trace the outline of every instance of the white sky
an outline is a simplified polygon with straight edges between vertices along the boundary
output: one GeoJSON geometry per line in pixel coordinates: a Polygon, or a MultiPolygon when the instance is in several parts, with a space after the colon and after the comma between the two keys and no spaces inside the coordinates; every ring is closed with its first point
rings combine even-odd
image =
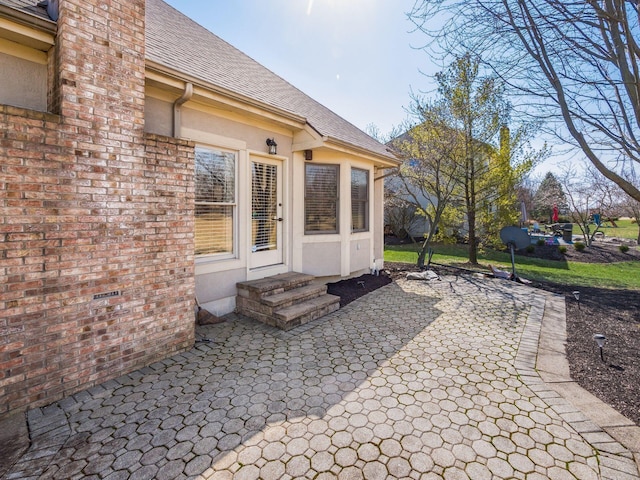
{"type": "Polygon", "coordinates": [[[170,4],[215,34],[242,51],[342,117],[364,130],[370,124],[375,124],[383,135],[408,117],[404,108],[410,104],[410,91],[418,92],[432,89],[430,79],[421,72],[432,74],[441,69],[432,65],[424,52],[411,47],[421,45],[423,38],[419,33],[411,34],[412,26],[406,15],[413,5],[413,0],[165,0],[170,4]]]}

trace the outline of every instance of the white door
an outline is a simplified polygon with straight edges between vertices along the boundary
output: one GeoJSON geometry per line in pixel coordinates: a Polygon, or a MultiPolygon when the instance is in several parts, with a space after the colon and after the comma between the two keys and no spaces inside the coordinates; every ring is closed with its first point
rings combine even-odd
{"type": "Polygon", "coordinates": [[[282,161],[254,157],[251,161],[251,170],[252,184],[251,193],[252,197],[250,255],[250,268],[254,269],[283,263],[282,234],[283,230],[282,181],[282,161]]]}

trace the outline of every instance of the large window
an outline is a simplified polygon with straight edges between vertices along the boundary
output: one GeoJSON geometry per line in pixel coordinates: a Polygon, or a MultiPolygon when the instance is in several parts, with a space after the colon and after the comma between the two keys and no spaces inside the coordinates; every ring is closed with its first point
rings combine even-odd
{"type": "Polygon", "coordinates": [[[236,153],[227,151],[196,147],[195,154],[195,255],[208,255],[212,254],[230,256],[235,253],[236,195],[236,153]]]}
{"type": "Polygon", "coordinates": [[[368,231],[369,227],[369,173],[367,170],[357,169],[353,168],[351,172],[351,199],[352,221],[352,231],[357,232],[368,231]]]}
{"type": "Polygon", "coordinates": [[[338,233],[339,185],[339,165],[305,164],[305,233],[315,234],[330,233],[338,233]]]}

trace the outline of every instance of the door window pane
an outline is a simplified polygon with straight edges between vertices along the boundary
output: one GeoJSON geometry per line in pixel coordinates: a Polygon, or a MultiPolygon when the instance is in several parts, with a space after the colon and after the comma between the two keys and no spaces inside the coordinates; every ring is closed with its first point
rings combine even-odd
{"type": "Polygon", "coordinates": [[[252,162],[252,251],[276,250],[277,244],[277,167],[274,165],[252,162]]]}

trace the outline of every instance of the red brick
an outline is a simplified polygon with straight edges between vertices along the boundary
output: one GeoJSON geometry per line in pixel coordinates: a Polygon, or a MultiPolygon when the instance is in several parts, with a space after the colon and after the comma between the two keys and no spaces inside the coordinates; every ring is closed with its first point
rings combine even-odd
{"type": "Polygon", "coordinates": [[[62,67],[57,82],[52,82],[50,104],[59,115],[0,105],[1,130],[7,134],[0,142],[0,163],[3,175],[0,191],[0,305],[3,330],[21,329],[3,346],[0,368],[0,416],[8,412],[48,404],[62,397],[189,348],[194,342],[193,296],[194,292],[193,237],[193,143],[144,133],[144,1],[111,1],[106,8],[94,8],[98,1],[65,0],[61,2],[56,49],[48,65],[62,67]],[[92,295],[119,290],[120,296],[94,301],[92,295]],[[95,75],[85,75],[84,63],[92,65],[95,75]],[[104,44],[109,24],[109,45],[104,44]]]}

